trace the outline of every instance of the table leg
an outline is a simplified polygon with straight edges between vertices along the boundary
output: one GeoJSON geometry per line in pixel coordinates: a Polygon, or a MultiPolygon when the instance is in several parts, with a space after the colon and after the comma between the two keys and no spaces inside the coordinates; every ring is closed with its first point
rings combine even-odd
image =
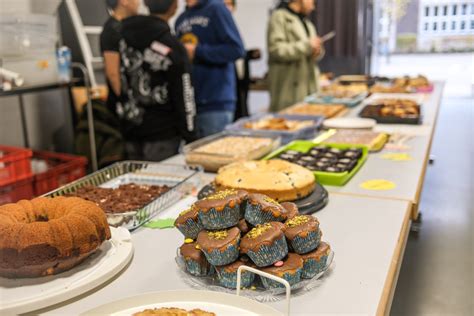
{"type": "Polygon", "coordinates": [[[28,133],[26,117],[24,105],[24,101],[23,96],[22,94],[19,94],[20,115],[21,119],[21,123],[23,135],[24,145],[27,148],[31,147],[30,146],[28,133]]]}

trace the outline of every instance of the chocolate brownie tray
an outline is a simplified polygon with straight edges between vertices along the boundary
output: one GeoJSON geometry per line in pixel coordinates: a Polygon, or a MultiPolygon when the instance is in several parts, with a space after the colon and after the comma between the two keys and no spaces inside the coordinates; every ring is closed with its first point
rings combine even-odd
{"type": "Polygon", "coordinates": [[[130,202],[134,198],[133,203],[109,203],[105,206],[101,205],[105,212],[110,226],[121,227],[133,230],[141,226],[161,211],[169,207],[194,189],[199,186],[200,177],[198,175],[203,172],[201,167],[176,165],[150,162],[124,161],[112,165],[44,195],[49,197],[62,196],[89,196],[109,198],[114,196],[113,189],[122,188],[130,195],[130,202]],[[146,189],[151,191],[147,196],[137,197],[136,194],[144,194],[138,189],[146,189]]]}

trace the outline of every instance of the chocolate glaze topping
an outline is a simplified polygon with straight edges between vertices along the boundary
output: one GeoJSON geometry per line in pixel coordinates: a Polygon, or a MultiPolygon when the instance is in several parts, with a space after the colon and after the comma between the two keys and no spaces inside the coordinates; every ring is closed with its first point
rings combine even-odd
{"type": "Polygon", "coordinates": [[[305,260],[308,259],[314,259],[318,261],[320,261],[322,256],[328,254],[330,250],[330,245],[324,242],[321,242],[317,249],[313,251],[306,254],[300,256],[305,260]]]}
{"type": "Polygon", "coordinates": [[[202,251],[201,250],[196,248],[197,244],[198,243],[194,242],[192,243],[186,244],[186,243],[181,246],[180,248],[180,252],[183,257],[187,260],[191,259],[197,262],[202,265],[209,265],[202,251]]]}
{"type": "Polygon", "coordinates": [[[179,216],[175,221],[175,226],[177,226],[186,223],[186,222],[188,219],[192,219],[195,221],[197,221],[198,215],[198,210],[194,207],[192,205],[192,207],[182,212],[179,216]]]}
{"type": "Polygon", "coordinates": [[[300,215],[298,209],[297,205],[291,202],[284,202],[280,205],[285,209],[287,216],[287,218],[290,219],[294,218],[296,216],[300,215]]]}
{"type": "Polygon", "coordinates": [[[288,220],[285,224],[285,229],[284,227],[285,235],[289,240],[293,240],[296,236],[305,237],[309,232],[313,232],[319,230],[319,223],[315,217],[308,215],[300,215],[288,220]]]}
{"type": "Polygon", "coordinates": [[[303,260],[301,256],[295,253],[289,253],[287,257],[283,260],[284,264],[283,265],[279,267],[273,266],[266,267],[261,269],[261,271],[275,275],[280,276],[287,272],[293,273],[297,270],[303,268],[303,260]]]}
{"type": "Polygon", "coordinates": [[[262,225],[258,225],[243,237],[240,245],[242,253],[247,253],[249,250],[256,251],[263,245],[270,245],[283,236],[283,232],[284,224],[277,222],[272,222],[262,225]],[[259,231],[258,230],[262,231],[260,235],[255,233],[259,231]],[[268,228],[265,226],[270,226],[268,228]]]}
{"type": "Polygon", "coordinates": [[[285,210],[279,203],[267,196],[262,194],[249,194],[248,199],[248,203],[252,204],[253,205],[260,205],[262,211],[268,212],[272,212],[274,217],[282,217],[282,216],[286,217],[285,214],[286,214],[285,210]]]}
{"type": "Polygon", "coordinates": [[[208,211],[213,208],[218,211],[222,211],[226,205],[227,206],[234,207],[235,205],[239,205],[246,199],[248,195],[246,191],[240,190],[227,189],[225,190],[219,191],[195,203],[195,207],[201,211],[208,211]]]}
{"type": "Polygon", "coordinates": [[[210,231],[204,230],[199,233],[197,240],[197,242],[201,248],[207,251],[211,251],[214,249],[219,249],[227,247],[231,243],[237,240],[240,236],[240,231],[236,226],[228,230],[216,231],[210,231]]]}

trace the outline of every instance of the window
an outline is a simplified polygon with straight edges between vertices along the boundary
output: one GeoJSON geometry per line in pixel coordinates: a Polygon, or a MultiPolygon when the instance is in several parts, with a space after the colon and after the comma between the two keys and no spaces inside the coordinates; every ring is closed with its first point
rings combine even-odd
{"type": "Polygon", "coordinates": [[[452,30],[455,30],[456,28],[456,23],[457,22],[453,21],[451,27],[452,30]]]}
{"type": "Polygon", "coordinates": [[[433,31],[436,31],[437,29],[437,22],[434,22],[433,25],[433,31]]]}
{"type": "Polygon", "coordinates": [[[424,30],[427,31],[428,31],[429,25],[430,24],[426,23],[424,25],[424,30]]]}
{"type": "Polygon", "coordinates": [[[471,20],[470,27],[471,30],[474,30],[474,20],[471,20]]]}
{"type": "Polygon", "coordinates": [[[471,4],[471,14],[474,15],[474,4],[471,4]]]}
{"type": "Polygon", "coordinates": [[[434,16],[438,16],[438,6],[435,6],[434,9],[434,16]]]}
{"type": "Polygon", "coordinates": [[[447,16],[448,12],[448,7],[446,4],[443,8],[443,15],[446,16],[447,16]]]}
{"type": "Polygon", "coordinates": [[[457,5],[455,4],[454,3],[452,13],[453,15],[457,15],[457,5]]]}
{"type": "Polygon", "coordinates": [[[461,30],[464,30],[465,28],[465,21],[462,21],[460,27],[461,30]]]}
{"type": "Polygon", "coordinates": [[[428,6],[426,7],[425,8],[425,16],[429,16],[429,11],[430,11],[428,6]]]}
{"type": "Polygon", "coordinates": [[[446,22],[444,22],[446,21],[442,22],[442,30],[446,30],[446,22]]]}
{"type": "Polygon", "coordinates": [[[462,7],[462,15],[466,15],[467,13],[467,4],[463,4],[462,7]]]}

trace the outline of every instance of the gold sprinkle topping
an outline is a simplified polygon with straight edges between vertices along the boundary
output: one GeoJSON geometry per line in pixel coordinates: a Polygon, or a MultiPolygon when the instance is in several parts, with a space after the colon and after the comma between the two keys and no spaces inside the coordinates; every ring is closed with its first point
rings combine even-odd
{"type": "Polygon", "coordinates": [[[220,191],[213,194],[203,199],[206,200],[215,200],[224,199],[228,197],[237,193],[237,191],[232,189],[225,189],[227,190],[220,191]]]}
{"type": "Polygon", "coordinates": [[[273,199],[267,196],[267,197],[264,198],[264,201],[269,203],[271,204],[278,205],[279,203],[273,199]]]}
{"type": "Polygon", "coordinates": [[[186,238],[184,242],[187,244],[193,243],[194,241],[194,240],[190,238],[186,238]]]}
{"type": "Polygon", "coordinates": [[[196,243],[195,249],[200,250],[201,250],[201,247],[197,244],[196,243]]]}
{"type": "Polygon", "coordinates": [[[227,238],[228,234],[229,233],[225,230],[220,231],[208,232],[208,237],[212,239],[218,240],[222,240],[226,238],[227,238]]]}
{"type": "Polygon", "coordinates": [[[306,216],[300,216],[302,215],[298,216],[297,216],[289,220],[286,224],[286,226],[290,227],[290,228],[294,227],[299,226],[308,222],[309,220],[310,219],[306,216]]]}
{"type": "Polygon", "coordinates": [[[248,238],[253,239],[254,239],[260,236],[265,232],[272,228],[272,225],[269,223],[265,223],[267,224],[259,225],[258,225],[254,228],[247,234],[248,238]]]}
{"type": "Polygon", "coordinates": [[[182,216],[192,211],[193,209],[193,207],[191,207],[183,211],[178,215],[181,216],[182,216]]]}

